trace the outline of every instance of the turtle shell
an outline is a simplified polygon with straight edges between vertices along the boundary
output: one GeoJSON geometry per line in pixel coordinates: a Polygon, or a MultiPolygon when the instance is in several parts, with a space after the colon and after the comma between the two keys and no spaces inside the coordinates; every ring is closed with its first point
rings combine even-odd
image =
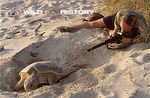
{"type": "Polygon", "coordinates": [[[34,66],[33,66],[35,70],[39,72],[40,73],[50,73],[48,72],[57,73],[62,73],[63,72],[63,68],[59,67],[54,64],[39,64],[41,63],[37,64],[34,66]]]}
{"type": "Polygon", "coordinates": [[[63,68],[56,66],[56,64],[52,62],[48,61],[39,61],[41,62],[36,62],[29,65],[24,68],[20,73],[25,72],[23,73],[27,73],[32,72],[33,69],[40,73],[46,73],[50,72],[57,73],[61,73],[63,68]]]}
{"type": "Polygon", "coordinates": [[[22,70],[21,69],[20,73],[28,73],[32,68],[33,70],[33,66],[37,65],[34,63],[33,63],[27,66],[22,70]]]}

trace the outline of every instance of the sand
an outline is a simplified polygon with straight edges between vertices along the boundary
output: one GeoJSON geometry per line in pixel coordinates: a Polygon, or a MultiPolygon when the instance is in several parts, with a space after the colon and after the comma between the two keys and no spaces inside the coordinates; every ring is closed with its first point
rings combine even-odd
{"type": "MultiPolygon", "coordinates": [[[[0,43],[4,46],[4,50],[0,52],[1,59],[0,66],[0,98],[20,98],[24,97],[39,98],[149,98],[150,96],[150,43],[142,43],[133,45],[125,49],[117,50],[110,50],[103,46],[91,52],[87,52],[87,49],[106,39],[103,33],[106,31],[99,29],[82,29],[74,33],[70,33],[66,32],[63,33],[56,30],[56,27],[64,25],[69,25],[73,23],[77,23],[82,22],[82,15],[68,15],[66,16],[56,13],[52,15],[51,14],[35,15],[20,15],[13,17],[2,17],[1,22],[0,43]],[[28,65],[34,62],[44,60],[51,60],[60,66],[70,66],[73,64],[86,64],[87,68],[78,70],[59,82],[54,85],[44,85],[35,90],[28,92],[20,91],[18,92],[14,90],[14,86],[18,82],[19,78],[18,73],[24,68],[28,65]],[[41,22],[42,26],[37,31],[37,33],[34,32],[41,22]],[[42,36],[40,35],[45,32],[42,36]],[[67,20],[64,18],[67,17],[67,20]]],[[[19,9],[28,8],[32,8],[34,4],[37,4],[39,9],[48,9],[52,11],[57,12],[58,8],[61,9],[69,7],[87,9],[88,6],[90,9],[95,8],[97,2],[101,2],[98,0],[93,1],[89,0],[52,0],[54,1],[48,0],[15,0],[10,2],[9,0],[2,0],[1,3],[2,11],[10,10],[15,7],[19,9]]]]}

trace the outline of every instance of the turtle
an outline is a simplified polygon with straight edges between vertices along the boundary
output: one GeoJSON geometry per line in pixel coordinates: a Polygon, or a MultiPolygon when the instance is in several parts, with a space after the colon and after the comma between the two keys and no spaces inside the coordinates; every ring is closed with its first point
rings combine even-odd
{"type": "Polygon", "coordinates": [[[20,79],[18,83],[17,83],[15,88],[17,89],[15,90],[18,90],[23,87],[25,91],[29,91],[37,89],[39,84],[47,84],[52,85],[56,83],[60,80],[64,78],[70,74],[80,69],[80,68],[84,68],[85,66],[84,64],[80,65],[79,64],[68,66],[58,66],[54,63],[50,61],[37,61],[39,62],[35,62],[29,65],[19,72],[20,79]]]}

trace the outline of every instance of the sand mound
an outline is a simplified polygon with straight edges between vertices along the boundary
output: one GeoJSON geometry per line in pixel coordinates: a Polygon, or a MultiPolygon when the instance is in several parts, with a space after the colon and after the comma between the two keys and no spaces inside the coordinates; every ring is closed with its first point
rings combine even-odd
{"type": "Polygon", "coordinates": [[[150,58],[150,43],[144,43],[133,45],[125,49],[117,50],[108,50],[105,45],[89,53],[87,49],[95,45],[105,39],[102,34],[103,30],[85,29],[80,30],[74,33],[61,33],[52,30],[58,26],[81,22],[81,17],[73,15],[67,16],[67,20],[61,15],[57,13],[60,9],[72,8],[77,9],[93,9],[98,2],[97,0],[56,0],[28,0],[24,1],[16,0],[12,1],[8,0],[3,0],[1,6],[3,11],[10,10],[14,10],[14,6],[20,9],[28,8],[30,9],[34,8],[37,3],[37,9],[48,10],[56,13],[52,16],[46,15],[24,15],[12,17],[3,17],[0,21],[2,24],[2,28],[0,32],[0,40],[4,46],[4,50],[1,52],[0,73],[0,98],[7,97],[13,98],[18,97],[47,98],[149,98],[150,96],[150,58]],[[85,64],[89,66],[85,69],[81,69],[73,73],[64,79],[53,85],[45,85],[41,86],[37,89],[29,92],[22,92],[24,91],[15,92],[14,87],[20,78],[18,74],[21,70],[30,64],[37,61],[42,61],[44,60],[51,60],[60,66],[69,66],[73,64],[85,64]],[[43,31],[46,32],[43,36],[35,36],[34,30],[39,24],[40,21],[42,25],[38,32],[40,35],[43,31]],[[18,33],[16,32],[21,31],[18,33]]]}
{"type": "Polygon", "coordinates": [[[126,98],[134,95],[137,96],[137,94],[142,93],[139,91],[135,94],[137,88],[145,87],[146,89],[149,85],[149,71],[150,59],[149,61],[150,44],[142,44],[134,45],[126,49],[120,50],[110,50],[106,49],[106,46],[101,47],[89,53],[86,49],[101,41],[96,37],[98,33],[91,33],[91,30],[84,29],[73,34],[67,33],[61,33],[59,32],[55,34],[50,35],[46,40],[39,42],[33,43],[23,49],[17,53],[7,62],[6,62],[0,66],[0,73],[1,71],[0,80],[0,88],[6,90],[14,90],[14,86],[19,79],[18,72],[28,65],[36,61],[51,60],[55,62],[60,66],[64,65],[69,66],[72,64],[86,64],[90,66],[86,69],[82,69],[72,74],[55,85],[51,86],[43,86],[36,90],[26,93],[17,93],[16,97],[17,96],[43,96],[47,97],[50,96],[55,96],[53,98],[57,97],[62,98],[82,98],[86,96],[89,98],[95,98],[99,97],[106,98],[116,98],[116,96],[122,98],[126,98]],[[139,65],[136,60],[143,61],[139,65]]]}
{"type": "MultiPolygon", "coordinates": [[[[15,88],[14,87],[5,87],[5,85],[3,85],[6,81],[12,86],[15,84],[18,78],[18,72],[24,68],[26,66],[32,63],[37,61],[50,60],[54,61],[57,64],[61,66],[62,65],[69,65],[67,66],[74,64],[85,64],[89,65],[96,66],[98,62],[95,62],[96,56],[91,59],[90,60],[91,53],[89,53],[88,54],[87,49],[89,46],[91,41],[89,40],[93,39],[94,40],[90,33],[90,30],[85,29],[80,31],[79,31],[74,34],[64,33],[59,33],[52,35],[47,39],[45,41],[33,43],[20,51],[10,58],[7,63],[2,64],[0,69],[3,74],[3,75],[0,76],[1,82],[1,83],[0,87],[5,89],[8,90],[11,88],[15,88]]],[[[104,59],[101,63],[105,63],[104,59]]],[[[104,55],[104,53],[100,54],[103,55],[104,55]]]]}

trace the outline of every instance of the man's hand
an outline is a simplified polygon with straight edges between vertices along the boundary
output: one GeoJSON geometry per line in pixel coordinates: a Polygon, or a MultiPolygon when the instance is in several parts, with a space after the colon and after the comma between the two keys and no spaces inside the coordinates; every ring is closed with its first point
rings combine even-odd
{"type": "Polygon", "coordinates": [[[115,30],[111,30],[109,33],[110,36],[112,37],[116,35],[117,35],[117,31],[115,30]]]}

